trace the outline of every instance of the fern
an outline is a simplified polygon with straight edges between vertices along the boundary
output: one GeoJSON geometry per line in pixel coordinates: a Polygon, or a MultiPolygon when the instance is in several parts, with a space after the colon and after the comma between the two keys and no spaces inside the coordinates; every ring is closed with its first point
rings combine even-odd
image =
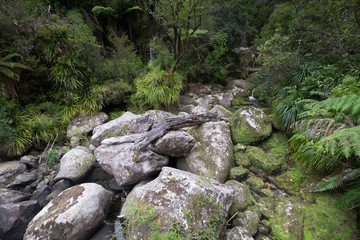
{"type": "Polygon", "coordinates": [[[355,124],[360,124],[360,95],[348,95],[350,96],[336,97],[332,97],[327,99],[323,101],[312,103],[307,106],[309,110],[307,111],[307,115],[314,118],[318,118],[320,116],[333,116],[339,119],[344,121],[344,117],[339,114],[342,113],[346,114],[355,124]]]}
{"type": "Polygon", "coordinates": [[[315,188],[314,192],[319,192],[336,189],[351,181],[355,180],[360,177],[360,169],[348,169],[345,171],[343,171],[336,176],[330,177],[327,179],[323,179],[319,186],[315,188]]]}
{"type": "Polygon", "coordinates": [[[325,137],[334,133],[337,131],[345,128],[348,127],[346,124],[340,123],[336,123],[336,121],[328,118],[324,118],[326,119],[315,119],[298,121],[291,125],[290,127],[302,133],[306,136],[311,138],[312,139],[325,137]]]}

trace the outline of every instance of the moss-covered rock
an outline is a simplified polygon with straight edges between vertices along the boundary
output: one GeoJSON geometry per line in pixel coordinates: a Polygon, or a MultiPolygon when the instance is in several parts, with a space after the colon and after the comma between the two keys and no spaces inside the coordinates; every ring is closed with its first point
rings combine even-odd
{"type": "Polygon", "coordinates": [[[304,215],[303,206],[296,201],[292,199],[283,198],[279,198],[276,202],[274,207],[273,214],[269,220],[273,235],[273,239],[278,240],[301,240],[303,231],[304,221],[304,215]]]}
{"type": "Polygon", "coordinates": [[[244,168],[241,166],[233,168],[230,171],[230,179],[235,180],[240,182],[246,179],[249,173],[249,170],[245,168],[244,168]]]}
{"type": "Polygon", "coordinates": [[[235,191],[235,195],[231,206],[229,212],[231,216],[235,214],[238,211],[244,211],[249,206],[253,203],[253,199],[251,195],[249,187],[237,181],[233,180],[229,180],[224,184],[230,187],[235,191]]]}
{"type": "Polygon", "coordinates": [[[248,97],[245,97],[239,96],[237,97],[236,97],[232,100],[231,105],[232,106],[249,106],[253,104],[249,101],[248,97]]]}
{"type": "Polygon", "coordinates": [[[251,166],[255,172],[263,172],[271,174],[280,172],[286,168],[286,161],[285,157],[277,154],[277,152],[273,151],[269,153],[266,153],[263,149],[258,147],[248,146],[245,153],[250,159],[251,161],[251,166]]]}
{"type": "Polygon", "coordinates": [[[246,212],[239,213],[234,219],[232,223],[233,228],[234,227],[238,227],[239,226],[245,228],[249,233],[252,236],[256,234],[259,224],[260,220],[260,216],[256,213],[251,211],[244,211],[246,212]]]}
{"type": "Polygon", "coordinates": [[[251,177],[247,179],[245,183],[253,190],[256,191],[260,191],[260,190],[265,188],[265,184],[264,184],[263,180],[260,179],[260,178],[253,176],[251,176],[251,177]]]}
{"type": "Polygon", "coordinates": [[[235,112],[233,116],[230,121],[231,132],[233,141],[236,143],[251,144],[263,140],[271,134],[272,128],[271,122],[267,116],[265,115],[263,111],[257,108],[251,106],[249,107],[244,107],[235,112]]]}
{"type": "Polygon", "coordinates": [[[300,192],[300,188],[306,184],[308,182],[307,175],[306,171],[302,168],[292,168],[281,175],[280,175],[275,178],[275,183],[277,187],[285,191],[290,194],[295,195],[299,193],[300,192]]]}
{"type": "Polygon", "coordinates": [[[258,195],[261,197],[266,197],[275,198],[276,196],[274,192],[267,188],[265,189],[260,189],[262,190],[258,191],[258,195]]]}
{"type": "Polygon", "coordinates": [[[230,170],[235,166],[233,156],[233,146],[229,126],[223,120],[218,122],[207,122],[198,127],[198,126],[192,128],[187,132],[195,138],[195,147],[191,150],[189,155],[177,160],[177,168],[200,175],[202,174],[223,183],[228,178],[230,170]]]}
{"type": "Polygon", "coordinates": [[[246,149],[246,145],[242,144],[243,143],[239,143],[235,145],[234,148],[234,153],[241,152],[245,152],[246,149]]]}
{"type": "Polygon", "coordinates": [[[305,207],[305,215],[303,235],[304,239],[325,239],[352,240],[358,239],[359,235],[356,225],[356,213],[350,210],[342,209],[336,207],[336,201],[338,196],[332,195],[323,194],[316,196],[316,203],[309,206],[305,207]]]}
{"type": "Polygon", "coordinates": [[[234,156],[235,164],[239,166],[242,166],[247,168],[250,167],[251,163],[251,161],[249,157],[245,154],[242,152],[235,152],[234,156]]]}

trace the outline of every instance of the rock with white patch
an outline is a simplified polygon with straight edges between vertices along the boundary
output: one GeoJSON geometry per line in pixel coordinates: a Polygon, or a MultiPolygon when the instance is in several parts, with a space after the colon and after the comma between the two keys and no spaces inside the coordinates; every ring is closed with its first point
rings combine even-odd
{"type": "Polygon", "coordinates": [[[215,102],[220,105],[226,108],[231,106],[231,102],[233,101],[234,97],[232,92],[226,92],[224,93],[220,93],[213,95],[215,102]]]}
{"type": "Polygon", "coordinates": [[[40,239],[44,240],[65,239],[77,240],[82,239],[88,239],[98,226],[100,226],[107,215],[109,206],[111,201],[112,193],[96,183],[87,183],[75,186],[64,191],[57,196],[42,209],[31,221],[28,225],[23,240],[33,240],[40,239]]]}
{"type": "Polygon", "coordinates": [[[85,147],[78,146],[67,153],[61,158],[60,163],[60,169],[58,173],[55,178],[55,180],[64,179],[69,179],[73,181],[76,181],[83,177],[91,168],[94,163],[95,163],[95,159],[94,155],[90,151],[90,150],[85,147]]]}
{"type": "Polygon", "coordinates": [[[38,212],[40,208],[37,201],[31,200],[29,201],[25,201],[17,203],[9,203],[0,205],[0,239],[13,240],[17,240],[22,239],[24,233],[25,233],[27,225],[31,220],[38,212]]]}
{"type": "Polygon", "coordinates": [[[231,139],[230,129],[226,123],[222,121],[217,122],[208,122],[192,128],[187,132],[195,138],[195,146],[191,151],[189,155],[177,160],[177,168],[194,173],[199,175],[203,174],[205,176],[210,177],[222,183],[227,179],[230,169],[234,167],[233,150],[233,145],[231,139]]]}
{"type": "Polygon", "coordinates": [[[245,228],[240,227],[236,227],[231,229],[226,232],[226,236],[225,239],[228,240],[254,240],[254,239],[251,235],[245,228]]]}
{"type": "Polygon", "coordinates": [[[147,177],[160,171],[162,167],[168,164],[168,158],[160,155],[150,150],[145,149],[140,151],[136,150],[133,143],[122,143],[124,144],[112,145],[102,145],[94,151],[96,159],[104,170],[115,177],[116,182],[121,186],[134,184],[138,182],[147,178],[147,177]]]}
{"type": "Polygon", "coordinates": [[[152,110],[140,115],[136,115],[130,112],[125,112],[122,116],[118,118],[101,125],[94,128],[93,133],[91,140],[93,145],[96,147],[100,146],[102,140],[107,138],[127,135],[145,132],[149,130],[154,122],[158,120],[162,120],[168,117],[174,116],[173,114],[166,112],[158,110],[152,110]]]}
{"type": "Polygon", "coordinates": [[[85,115],[81,115],[74,118],[69,124],[67,130],[67,138],[71,138],[76,135],[78,135],[92,131],[95,127],[100,125],[104,123],[104,122],[108,120],[108,115],[102,112],[100,112],[92,116],[85,115]]]}
{"type": "Polygon", "coordinates": [[[211,179],[207,180],[201,177],[191,173],[168,167],[164,167],[158,177],[154,180],[142,186],[136,187],[127,197],[120,214],[125,216],[128,222],[127,229],[130,238],[135,239],[150,239],[151,233],[157,230],[161,232],[168,232],[175,222],[183,230],[179,233],[186,239],[190,236],[199,236],[199,239],[221,239],[226,228],[226,218],[231,205],[234,192],[232,189],[211,179]],[[145,222],[138,221],[140,215],[145,222]]]}
{"type": "Polygon", "coordinates": [[[192,107],[190,111],[191,114],[195,114],[196,115],[206,113],[208,110],[205,108],[201,106],[194,106],[196,107],[192,107]]]}
{"type": "Polygon", "coordinates": [[[271,134],[272,130],[272,125],[270,120],[261,109],[250,106],[251,107],[244,107],[236,111],[231,119],[230,124],[232,136],[234,143],[241,143],[246,145],[255,143],[265,139],[271,134]]]}
{"type": "Polygon", "coordinates": [[[161,155],[164,155],[172,157],[179,157],[188,155],[193,147],[195,146],[195,139],[189,134],[183,131],[170,131],[160,138],[154,143],[149,145],[149,149],[161,155]]]}

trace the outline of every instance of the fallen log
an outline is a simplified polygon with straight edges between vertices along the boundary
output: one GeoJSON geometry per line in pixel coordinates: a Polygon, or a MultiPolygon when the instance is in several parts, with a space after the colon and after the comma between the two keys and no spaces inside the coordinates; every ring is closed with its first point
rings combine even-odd
{"type": "Polygon", "coordinates": [[[196,115],[185,115],[170,117],[164,120],[160,120],[155,122],[152,127],[149,131],[143,133],[111,138],[106,139],[101,142],[102,145],[115,145],[125,143],[134,143],[134,147],[139,151],[146,148],[150,144],[158,139],[167,133],[167,132],[177,130],[186,127],[191,127],[197,125],[201,125],[202,123],[214,121],[225,120],[227,119],[221,118],[219,120],[217,113],[209,112],[204,113],[196,115]]]}

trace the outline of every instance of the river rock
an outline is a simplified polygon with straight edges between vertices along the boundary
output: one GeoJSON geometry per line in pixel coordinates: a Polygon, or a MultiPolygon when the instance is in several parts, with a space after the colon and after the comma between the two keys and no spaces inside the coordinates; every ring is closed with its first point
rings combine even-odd
{"type": "Polygon", "coordinates": [[[127,232],[130,238],[139,239],[150,239],[150,234],[157,230],[161,232],[168,232],[175,222],[181,230],[182,237],[188,237],[192,234],[198,234],[199,238],[204,239],[220,239],[226,227],[226,218],[231,205],[234,192],[231,188],[210,179],[208,181],[194,174],[165,166],[158,177],[154,180],[142,186],[136,187],[127,197],[120,214],[124,216],[127,220],[127,232]],[[137,220],[140,215],[142,221],[137,220]]]}
{"type": "Polygon", "coordinates": [[[26,229],[27,225],[31,220],[38,212],[40,208],[37,201],[29,200],[31,201],[26,201],[15,203],[0,204],[0,239],[13,240],[17,240],[22,239],[26,229]]]}
{"type": "Polygon", "coordinates": [[[244,211],[246,212],[239,213],[234,219],[232,224],[234,227],[239,226],[244,228],[248,231],[251,236],[254,236],[257,232],[260,220],[260,218],[258,214],[254,212],[250,211],[244,211]]]}
{"type": "Polygon", "coordinates": [[[162,120],[168,117],[174,116],[173,114],[166,112],[158,110],[152,110],[140,115],[136,115],[130,112],[125,112],[122,116],[118,118],[101,125],[94,128],[93,133],[91,140],[93,145],[96,147],[100,146],[102,140],[106,138],[128,135],[132,134],[141,133],[148,131],[156,120],[162,120]]]}
{"type": "Polygon", "coordinates": [[[264,173],[272,174],[280,172],[285,169],[286,169],[286,161],[285,156],[276,154],[275,152],[271,152],[267,153],[261,148],[258,147],[248,146],[245,153],[249,158],[251,161],[251,166],[250,170],[251,170],[257,173],[266,172],[264,173]]]}
{"type": "Polygon", "coordinates": [[[11,203],[15,203],[23,201],[28,199],[32,196],[17,190],[15,190],[4,188],[0,188],[0,204],[11,203]]]}
{"type": "Polygon", "coordinates": [[[232,92],[227,92],[223,93],[220,93],[213,95],[215,101],[213,102],[226,108],[227,108],[231,106],[231,103],[233,100],[234,99],[233,94],[232,92]]]}
{"type": "Polygon", "coordinates": [[[11,175],[16,174],[22,172],[26,170],[26,165],[18,161],[9,161],[5,162],[0,162],[0,176],[3,175],[11,175]]]}
{"type": "Polygon", "coordinates": [[[38,164],[38,159],[40,158],[30,155],[25,155],[20,158],[20,162],[25,164],[26,165],[30,167],[36,167],[38,164]]]}
{"type": "Polygon", "coordinates": [[[247,81],[248,80],[238,79],[231,79],[227,80],[227,87],[228,89],[241,88],[247,91],[249,90],[251,86],[251,82],[247,81]]]}
{"type": "Polygon", "coordinates": [[[168,158],[167,158],[147,149],[139,151],[135,150],[134,143],[124,143],[117,145],[103,145],[95,149],[95,153],[96,159],[104,170],[115,177],[116,181],[119,185],[129,185],[134,184],[146,178],[151,175],[160,171],[162,167],[168,164],[168,158]]]}
{"type": "Polygon", "coordinates": [[[74,136],[78,135],[92,131],[95,127],[100,125],[107,121],[109,117],[108,115],[102,112],[99,112],[92,116],[85,115],[81,115],[74,118],[69,124],[67,130],[67,138],[71,138],[74,136]]]}
{"type": "Polygon", "coordinates": [[[38,177],[35,173],[29,172],[24,172],[24,173],[17,175],[15,178],[7,187],[14,188],[20,187],[28,185],[32,183],[38,179],[38,177]]]}
{"type": "Polygon", "coordinates": [[[200,175],[208,176],[222,183],[227,179],[230,169],[234,167],[233,152],[233,145],[231,139],[230,129],[226,123],[222,121],[218,122],[207,122],[198,127],[198,126],[192,128],[187,132],[195,138],[195,146],[191,151],[189,155],[184,158],[178,159],[177,164],[177,168],[200,175]]]}
{"type": "Polygon", "coordinates": [[[234,143],[252,144],[258,142],[266,138],[271,135],[272,130],[272,126],[271,122],[267,117],[263,111],[254,107],[250,106],[241,108],[235,112],[230,122],[232,137],[234,143]]]}
{"type": "Polygon", "coordinates": [[[249,173],[249,170],[245,168],[244,168],[241,166],[233,168],[230,171],[230,178],[231,180],[235,180],[240,182],[246,179],[249,173]]]}
{"type": "Polygon", "coordinates": [[[234,180],[229,180],[224,184],[232,188],[235,192],[235,193],[232,205],[229,212],[232,217],[236,212],[241,211],[239,212],[246,210],[248,206],[249,206],[253,203],[253,199],[251,195],[249,187],[244,184],[241,183],[234,180]]]}
{"type": "Polygon", "coordinates": [[[222,106],[220,105],[215,105],[210,111],[210,112],[214,112],[218,113],[218,117],[229,118],[233,115],[233,113],[222,106]]]}
{"type": "MultiPolygon", "coordinates": [[[[235,152],[234,156],[235,164],[239,166],[246,167],[244,168],[249,168],[251,165],[251,161],[250,159],[245,153],[237,151],[238,152],[235,152]]],[[[235,149],[237,145],[238,146],[237,144],[235,147],[235,149]]]]}
{"type": "Polygon", "coordinates": [[[83,177],[91,168],[95,162],[95,158],[93,154],[85,147],[79,146],[74,148],[63,156],[60,161],[60,169],[58,173],[55,178],[55,180],[65,179],[69,179],[73,181],[76,181],[83,177]]]}
{"type": "Polygon", "coordinates": [[[149,145],[149,149],[161,155],[164,155],[172,157],[179,157],[188,155],[193,147],[195,146],[195,139],[189,134],[183,131],[170,131],[160,138],[154,143],[149,145]]]}
{"type": "Polygon", "coordinates": [[[88,238],[104,220],[108,212],[108,208],[111,201],[112,193],[108,191],[99,185],[94,183],[87,183],[75,186],[66,190],[57,196],[49,203],[32,219],[27,228],[24,236],[24,240],[46,239],[50,240],[57,239],[70,239],[75,240],[88,238]]]}
{"type": "Polygon", "coordinates": [[[240,227],[236,227],[231,229],[226,232],[226,236],[225,239],[228,240],[254,240],[254,239],[251,235],[245,228],[240,227]]]}

